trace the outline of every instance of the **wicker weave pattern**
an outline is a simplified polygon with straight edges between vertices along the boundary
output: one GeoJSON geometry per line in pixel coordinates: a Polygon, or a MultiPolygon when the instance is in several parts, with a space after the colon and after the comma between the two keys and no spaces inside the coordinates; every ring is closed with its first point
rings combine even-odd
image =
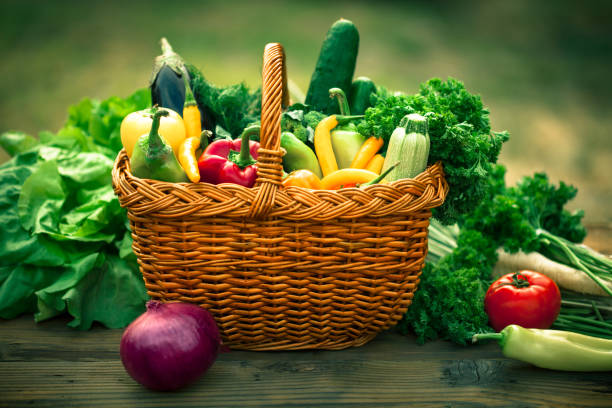
{"type": "Polygon", "coordinates": [[[314,191],[296,187],[279,189],[282,166],[279,146],[283,61],[282,46],[270,43],[264,53],[261,148],[257,187],[251,189],[236,185],[180,184],[139,179],[130,174],[128,158],[123,150],[118,156],[113,171],[113,184],[122,206],[127,208],[134,242],[133,247],[150,296],[163,301],[184,301],[199,304],[213,313],[226,344],[233,348],[265,350],[320,348],[337,349],[364,344],[381,331],[396,323],[407,310],[417,286],[427,250],[427,229],[432,208],[442,204],[448,189],[440,163],[435,164],[414,179],[402,180],[389,184],[329,191],[314,191]]]}

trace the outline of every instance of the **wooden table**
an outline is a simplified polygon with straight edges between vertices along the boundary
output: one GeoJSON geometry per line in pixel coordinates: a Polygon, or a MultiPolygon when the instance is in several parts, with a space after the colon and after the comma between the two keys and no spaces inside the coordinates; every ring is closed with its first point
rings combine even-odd
{"type": "MultiPolygon", "coordinates": [[[[441,341],[418,345],[413,337],[404,337],[392,331],[383,333],[365,346],[340,351],[262,352],[233,351],[222,354],[205,376],[189,387],[173,393],[152,392],[135,383],[126,373],[119,358],[119,343],[122,331],[95,327],[86,333],[66,327],[67,319],[62,317],[38,324],[34,323],[30,315],[9,321],[0,321],[0,407],[325,407],[404,407],[408,406],[483,407],[612,407],[612,373],[577,373],[550,371],[533,367],[521,362],[504,358],[495,343],[464,347],[441,341]]],[[[599,250],[610,253],[610,229],[605,225],[586,242],[599,250]]]]}
{"type": "Polygon", "coordinates": [[[193,385],[174,393],[152,392],[135,383],[124,370],[119,355],[120,330],[110,330],[98,327],[84,333],[66,327],[66,319],[57,319],[37,325],[28,317],[0,323],[0,407],[318,407],[405,407],[411,404],[421,407],[434,406],[512,406],[523,407],[540,406],[561,407],[612,406],[612,373],[572,373],[543,370],[503,357],[494,343],[464,347],[440,341],[417,345],[414,338],[401,336],[392,332],[383,333],[365,346],[340,351],[262,352],[232,351],[221,355],[210,370],[193,385]]]}

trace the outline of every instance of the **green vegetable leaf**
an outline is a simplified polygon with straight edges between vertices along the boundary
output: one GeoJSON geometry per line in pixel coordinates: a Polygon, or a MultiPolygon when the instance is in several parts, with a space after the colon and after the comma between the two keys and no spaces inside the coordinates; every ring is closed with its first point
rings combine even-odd
{"type": "Polygon", "coordinates": [[[67,124],[56,133],[39,132],[40,143],[34,144],[28,136],[2,135],[6,146],[13,146],[14,157],[0,166],[0,318],[12,318],[24,313],[35,313],[35,320],[39,321],[67,312],[73,316],[72,326],[88,329],[95,320],[109,327],[123,327],[144,310],[145,289],[131,246],[131,239],[125,214],[113,192],[111,184],[111,169],[120,144],[119,126],[124,116],[130,112],[143,109],[151,103],[148,90],[142,90],[125,99],[113,97],[105,101],[85,100],[70,108],[67,124]]]}
{"type": "Polygon", "coordinates": [[[484,297],[490,281],[490,271],[497,260],[496,247],[491,245],[488,238],[476,231],[462,230],[457,239],[457,246],[450,255],[445,256],[435,264],[429,262],[421,275],[421,281],[406,315],[398,325],[399,332],[406,333],[413,330],[419,342],[440,338],[464,345],[468,343],[473,334],[489,331],[488,318],[484,310],[484,297]]]}
{"type": "Polygon", "coordinates": [[[35,315],[36,321],[42,321],[50,318],[64,311],[66,307],[64,299],[60,295],[64,293],[87,275],[95,265],[100,255],[93,253],[80,259],[67,267],[57,278],[53,283],[35,292],[37,299],[37,303],[38,311],[35,315]]]}
{"type": "Polygon", "coordinates": [[[215,130],[215,136],[216,134],[215,140],[221,140],[219,139],[226,140],[232,140],[232,135],[220,125],[216,125],[215,130]]]}
{"type": "Polygon", "coordinates": [[[0,135],[0,145],[11,157],[31,149],[37,145],[38,145],[39,141],[35,138],[25,133],[21,132],[5,132],[0,135]]]}
{"type": "Polygon", "coordinates": [[[508,189],[507,194],[519,201],[525,218],[536,228],[542,228],[553,234],[577,243],[582,242],[586,235],[586,230],[581,223],[584,212],[580,210],[571,213],[563,207],[577,195],[577,189],[563,182],[559,183],[558,187],[551,184],[546,173],[536,173],[531,177],[526,177],[517,183],[516,187],[508,189]]]}
{"type": "Polygon", "coordinates": [[[502,247],[509,252],[515,252],[519,250],[526,252],[540,251],[542,242],[537,235],[537,230],[542,228],[558,236],[573,242],[581,242],[587,233],[581,221],[584,212],[578,211],[571,213],[563,208],[576,195],[577,189],[562,182],[557,187],[551,184],[545,174],[537,173],[532,177],[525,177],[513,187],[506,187],[503,180],[506,169],[502,166],[497,166],[493,171],[488,181],[489,187],[489,192],[484,201],[470,213],[465,214],[461,222],[462,228],[479,231],[491,239],[491,244],[497,247],[502,247]]]}
{"type": "Polygon", "coordinates": [[[99,153],[80,153],[75,155],[71,155],[58,162],[58,170],[62,176],[68,178],[72,182],[84,186],[92,186],[111,185],[111,173],[113,165],[113,161],[109,158],[99,153]]]}
{"type": "Polygon", "coordinates": [[[320,112],[316,111],[308,111],[304,116],[304,120],[306,125],[310,128],[314,130],[320,122],[322,120],[326,117],[326,115],[320,112]]]}
{"type": "Polygon", "coordinates": [[[0,256],[0,265],[8,266],[15,265],[16,260],[20,260],[22,264],[54,266],[64,264],[66,260],[66,253],[59,243],[40,235],[33,235],[22,227],[17,207],[23,183],[37,166],[28,159],[36,159],[36,152],[26,155],[20,155],[0,167],[0,256]]]}
{"type": "Polygon", "coordinates": [[[114,255],[107,255],[100,266],[94,268],[76,285],[66,292],[61,298],[67,303],[69,312],[75,319],[68,325],[81,329],[88,329],[95,320],[110,328],[123,328],[145,311],[145,303],[148,298],[142,278],[134,265],[114,255]]]}
{"type": "Polygon", "coordinates": [[[126,230],[124,236],[120,241],[116,241],[116,245],[119,252],[119,257],[123,259],[132,260],[135,264],[136,258],[132,248],[133,242],[132,235],[131,237],[131,232],[126,225],[126,230]]]}
{"type": "Polygon", "coordinates": [[[281,114],[280,123],[281,121],[281,132],[289,132],[291,133],[304,143],[309,143],[309,132],[307,127],[304,121],[304,111],[300,110],[291,110],[281,114]]]}
{"type": "Polygon", "coordinates": [[[110,184],[97,190],[80,193],[91,197],[81,205],[64,214],[59,225],[59,230],[60,234],[54,236],[59,239],[63,238],[72,239],[80,241],[103,241],[109,243],[116,239],[117,233],[115,229],[109,227],[109,221],[114,222],[119,222],[123,216],[123,212],[110,184]]]}
{"type": "Polygon", "coordinates": [[[66,198],[65,186],[58,171],[57,163],[53,160],[43,163],[26,179],[21,190],[18,202],[18,210],[21,223],[24,229],[34,233],[47,232],[54,232],[59,221],[58,215],[66,198]]]}
{"type": "Polygon", "coordinates": [[[5,275],[10,269],[10,272],[0,284],[0,318],[7,319],[12,319],[24,313],[31,313],[35,311],[37,306],[35,292],[40,288],[51,284],[61,275],[61,271],[57,268],[44,268],[23,264],[2,267],[5,275]]]}
{"type": "Polygon", "coordinates": [[[193,90],[195,98],[201,110],[210,112],[214,119],[214,122],[226,130],[235,137],[241,134],[246,126],[260,119],[261,111],[261,88],[251,91],[244,83],[231,85],[223,88],[218,87],[206,80],[200,71],[196,67],[186,64],[191,80],[191,86],[193,90]]]}

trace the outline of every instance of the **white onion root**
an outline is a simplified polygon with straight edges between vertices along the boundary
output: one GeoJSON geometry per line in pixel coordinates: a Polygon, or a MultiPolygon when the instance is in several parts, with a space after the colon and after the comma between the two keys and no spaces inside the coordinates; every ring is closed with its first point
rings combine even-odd
{"type": "MultiPolygon", "coordinates": [[[[583,294],[587,294],[603,296],[608,295],[584,272],[554,261],[536,252],[529,253],[519,252],[512,254],[500,249],[497,252],[499,257],[498,261],[493,270],[492,275],[495,279],[508,273],[517,272],[521,270],[529,270],[541,273],[552,279],[559,287],[583,294]]],[[[599,279],[612,289],[612,282],[602,278],[599,279]]]]}

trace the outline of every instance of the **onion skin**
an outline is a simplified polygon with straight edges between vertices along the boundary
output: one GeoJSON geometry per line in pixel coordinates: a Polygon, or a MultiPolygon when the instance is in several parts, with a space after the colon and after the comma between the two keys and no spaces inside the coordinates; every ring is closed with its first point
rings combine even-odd
{"type": "Polygon", "coordinates": [[[194,381],[207,371],[217,358],[219,352],[221,341],[218,329],[212,316],[208,311],[196,305],[184,303],[163,303],[156,301],[148,301],[147,310],[127,327],[122,336],[120,346],[121,360],[128,374],[135,380],[146,387],[154,390],[165,391],[176,390],[194,381]]]}

